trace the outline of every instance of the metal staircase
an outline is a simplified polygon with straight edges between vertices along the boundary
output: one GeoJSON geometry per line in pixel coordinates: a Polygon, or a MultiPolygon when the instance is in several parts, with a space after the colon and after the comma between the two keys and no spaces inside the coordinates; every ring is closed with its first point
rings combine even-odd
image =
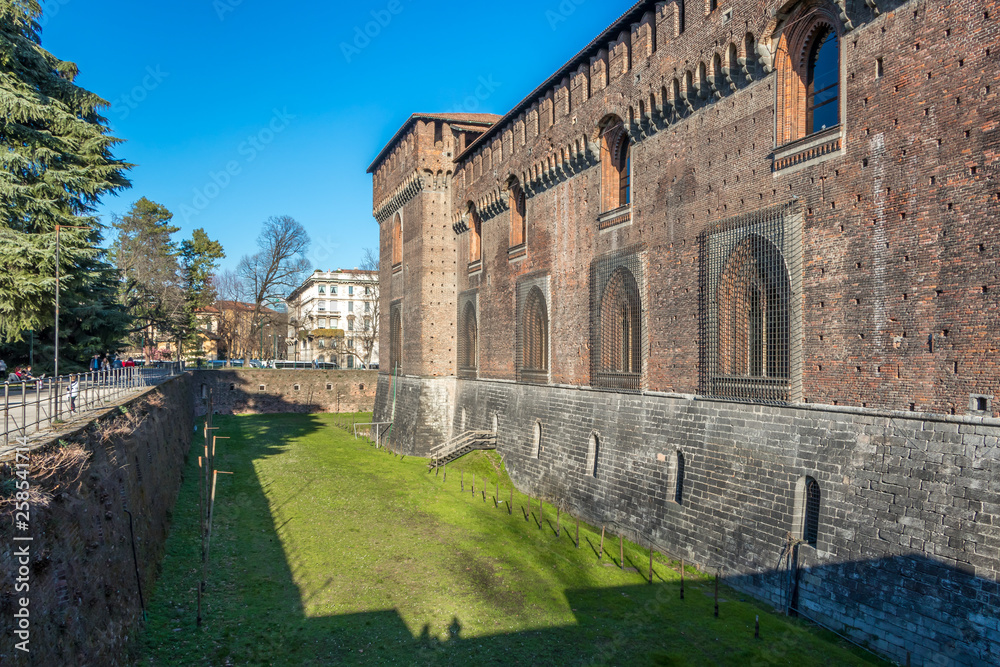
{"type": "Polygon", "coordinates": [[[474,450],[491,450],[496,449],[496,434],[491,431],[467,431],[459,435],[431,450],[430,455],[431,461],[428,465],[430,469],[435,469],[461,457],[474,450]]]}

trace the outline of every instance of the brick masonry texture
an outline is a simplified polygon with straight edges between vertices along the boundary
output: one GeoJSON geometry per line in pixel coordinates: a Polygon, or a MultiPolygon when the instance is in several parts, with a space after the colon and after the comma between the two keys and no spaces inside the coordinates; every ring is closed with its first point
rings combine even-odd
{"type": "Polygon", "coordinates": [[[393,440],[409,453],[422,454],[464,428],[499,428],[499,446],[519,487],[584,516],[654,540],[707,569],[722,567],[729,582],[779,606],[788,603],[788,578],[778,563],[789,532],[797,532],[796,496],[805,475],[816,479],[822,492],[819,544],[796,546],[797,605],[804,613],[848,632],[902,663],[910,652],[918,664],[1000,664],[998,423],[998,273],[1000,9],[998,0],[741,0],[710,5],[689,0],[681,32],[677,2],[640,2],[507,115],[470,128],[460,119],[411,119],[371,167],[382,257],[382,349],[389,349],[388,303],[402,305],[402,354],[395,377],[387,359],[378,383],[375,418],[394,421],[393,440]],[[801,256],[783,258],[802,269],[788,308],[802,324],[792,341],[794,404],[761,406],[705,398],[704,235],[728,220],[786,204],[796,211],[801,256]],[[642,371],[639,393],[596,392],[591,374],[591,266],[626,247],[641,255],[642,371]],[[786,59],[797,57],[796,28],[823,14],[840,37],[840,125],[800,139],[793,131],[804,115],[786,59]],[[516,295],[519,282],[548,278],[549,385],[516,384],[516,295]],[[631,203],[627,214],[602,219],[601,131],[609,117],[621,122],[631,143],[631,203]],[[459,295],[476,294],[478,367],[456,380],[459,295]],[[514,179],[525,192],[526,241],[512,253],[508,185],[514,179]],[[681,505],[674,501],[672,460],[682,450],[686,473],[681,505]],[[481,219],[481,263],[470,265],[472,211],[481,219]],[[393,219],[402,218],[402,264],[391,269],[393,219]],[[588,443],[596,430],[598,476],[587,475],[588,443]],[[542,450],[532,458],[534,420],[542,422],[542,450]]]}
{"type": "Polygon", "coordinates": [[[376,371],[274,370],[239,370],[197,371],[193,373],[196,394],[200,395],[204,388],[211,388],[213,393],[213,408],[217,414],[231,414],[311,413],[316,412],[345,413],[370,411],[374,405],[378,376],[376,371]]]}

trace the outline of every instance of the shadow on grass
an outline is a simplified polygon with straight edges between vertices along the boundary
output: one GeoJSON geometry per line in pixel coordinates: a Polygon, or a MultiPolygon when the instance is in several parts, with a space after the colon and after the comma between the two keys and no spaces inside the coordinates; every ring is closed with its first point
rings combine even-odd
{"type": "MultiPolygon", "coordinates": [[[[289,486],[288,496],[276,497],[270,480],[261,478],[261,463],[273,457],[279,475],[286,460],[297,456],[294,441],[331,428],[316,415],[271,415],[265,417],[219,418],[216,425],[231,438],[217,450],[217,468],[235,473],[219,483],[225,506],[217,508],[202,628],[194,624],[198,571],[198,511],[197,458],[192,456],[177,505],[162,572],[152,602],[139,665],[305,665],[352,664],[505,665],[621,664],[638,665],[718,665],[775,664],[800,649],[803,641],[812,642],[809,664],[871,664],[868,659],[817,640],[816,632],[748,604],[725,607],[721,620],[712,618],[713,601],[709,595],[691,595],[680,601],[678,581],[666,578],[671,568],[658,560],[655,569],[656,583],[648,586],[637,573],[622,572],[622,584],[579,588],[580,575],[563,550],[578,560],[585,540],[596,557],[598,553],[590,534],[581,534],[580,551],[575,550],[574,525],[561,524],[570,542],[563,542],[544,512],[553,534],[480,498],[458,494],[458,477],[449,483],[455,504],[465,502],[483,517],[461,534],[467,541],[454,543],[448,562],[450,580],[439,584],[477,591],[475,598],[499,618],[515,618],[533,613],[525,591],[505,586],[497,569],[529,575],[541,566],[573,614],[563,622],[536,629],[484,633],[481,618],[473,635],[465,628],[484,607],[464,603],[457,591],[450,608],[456,610],[447,627],[411,629],[398,609],[319,615],[306,609],[346,576],[366,587],[390,587],[380,561],[349,572],[334,567],[310,584],[302,572],[320,569],[292,546],[289,531],[318,520],[295,503],[323,490],[314,481],[329,473],[317,467],[289,486]],[[524,546],[498,559],[484,556],[476,547],[477,528],[524,546]],[[753,640],[753,618],[761,614],[763,639],[753,640]]],[[[366,534],[367,514],[344,509],[337,499],[365,500],[378,470],[339,471],[337,495],[317,511],[343,519],[344,530],[374,541],[380,536],[366,534]]],[[[345,549],[343,536],[335,536],[318,551],[345,549]]],[[[411,567],[408,553],[394,553],[401,568],[411,567]]],[[[407,509],[405,520],[420,516],[420,510],[407,509]]],[[[407,595],[407,589],[392,590],[393,600],[407,595]]],[[[688,581],[688,588],[708,587],[706,582],[688,581]]],[[[605,551],[617,564],[618,551],[605,551]]],[[[601,567],[595,576],[611,576],[601,567]]],[[[396,463],[386,456],[384,467],[396,463]]]]}

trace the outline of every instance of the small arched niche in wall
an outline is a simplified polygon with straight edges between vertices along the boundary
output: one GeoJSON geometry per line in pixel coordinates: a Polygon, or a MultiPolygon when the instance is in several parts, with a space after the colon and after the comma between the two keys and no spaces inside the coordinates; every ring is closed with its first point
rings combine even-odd
{"type": "Polygon", "coordinates": [[[683,452],[679,450],[676,450],[664,457],[668,462],[666,494],[670,501],[677,504],[684,504],[685,463],[685,458],[683,452]]]}
{"type": "Polygon", "coordinates": [[[533,428],[533,434],[532,451],[531,456],[536,459],[540,458],[542,430],[542,425],[540,420],[535,420],[533,428]]]}
{"type": "Polygon", "coordinates": [[[594,431],[589,435],[586,465],[587,475],[596,478],[598,475],[598,466],[600,454],[601,443],[600,434],[594,431]]]}

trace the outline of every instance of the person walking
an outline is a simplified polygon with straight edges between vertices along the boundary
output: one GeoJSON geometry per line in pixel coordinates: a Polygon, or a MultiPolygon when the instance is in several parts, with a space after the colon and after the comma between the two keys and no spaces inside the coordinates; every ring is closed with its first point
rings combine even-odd
{"type": "Polygon", "coordinates": [[[94,354],[91,360],[90,365],[90,370],[94,372],[100,371],[101,367],[100,354],[94,354]]]}
{"type": "Polygon", "coordinates": [[[1,358],[0,360],[0,377],[7,372],[7,367],[5,363],[1,358]]]}
{"type": "Polygon", "coordinates": [[[79,376],[73,373],[70,377],[70,383],[67,392],[69,393],[70,403],[70,409],[71,413],[76,412],[76,399],[79,393],[79,376]]]}

